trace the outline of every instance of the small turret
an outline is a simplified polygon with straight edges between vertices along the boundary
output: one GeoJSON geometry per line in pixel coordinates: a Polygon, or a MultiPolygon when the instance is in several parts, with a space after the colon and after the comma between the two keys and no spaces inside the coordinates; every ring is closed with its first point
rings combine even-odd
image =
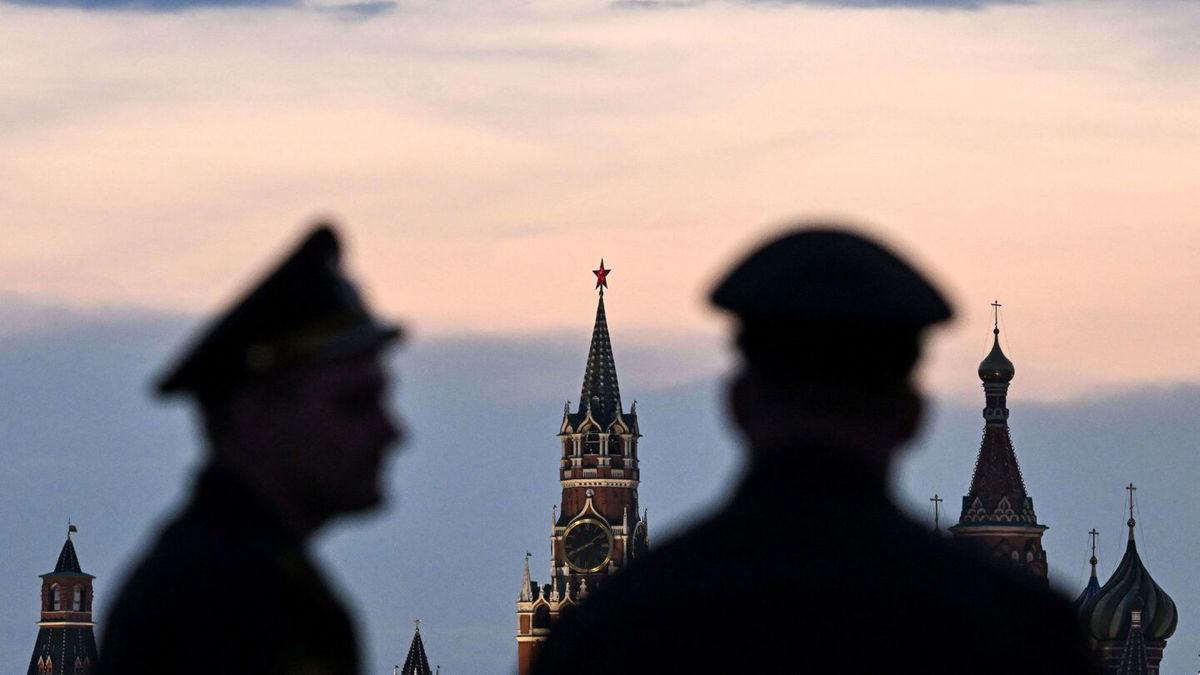
{"type": "Polygon", "coordinates": [[[69,523],[67,536],[53,571],[40,575],[42,580],[42,605],[38,636],[28,670],[28,675],[88,675],[96,666],[98,659],[94,636],[92,617],[92,575],[83,572],[71,536],[78,529],[69,523]]]}

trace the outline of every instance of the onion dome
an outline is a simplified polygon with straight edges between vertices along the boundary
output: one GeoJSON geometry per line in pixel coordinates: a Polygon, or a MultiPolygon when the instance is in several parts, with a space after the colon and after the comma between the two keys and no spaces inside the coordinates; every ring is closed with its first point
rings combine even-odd
{"type": "Polygon", "coordinates": [[[1140,611],[1141,629],[1145,640],[1165,640],[1173,634],[1177,626],[1178,614],[1174,601],[1152,578],[1138,555],[1134,535],[1135,520],[1131,517],[1128,522],[1129,538],[1124,556],[1113,575],[1081,609],[1081,615],[1091,635],[1099,641],[1127,640],[1129,634],[1135,609],[1140,611]]]}
{"type": "Polygon", "coordinates": [[[1078,598],[1075,598],[1075,602],[1071,603],[1080,617],[1084,616],[1084,608],[1087,607],[1087,601],[1095,597],[1100,591],[1100,584],[1096,577],[1096,563],[1099,562],[1096,557],[1096,536],[1100,533],[1093,529],[1090,533],[1092,537],[1092,556],[1090,562],[1092,566],[1092,577],[1087,580],[1087,586],[1084,586],[1084,592],[1080,593],[1078,598]]]}
{"type": "Polygon", "coordinates": [[[994,343],[992,349],[979,365],[978,374],[981,380],[986,383],[995,382],[1009,383],[1015,375],[1015,368],[1012,362],[1005,356],[998,342],[999,327],[993,329],[994,337],[994,343]]]}

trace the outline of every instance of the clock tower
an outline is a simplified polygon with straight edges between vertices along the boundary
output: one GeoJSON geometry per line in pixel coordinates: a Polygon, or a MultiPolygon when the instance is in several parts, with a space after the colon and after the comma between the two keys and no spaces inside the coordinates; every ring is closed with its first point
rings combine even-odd
{"type": "Polygon", "coordinates": [[[578,405],[573,413],[569,402],[565,405],[558,435],[561,506],[554,509],[551,526],[549,583],[539,584],[530,578],[528,553],[516,609],[518,621],[518,674],[527,675],[540,645],[546,638],[552,623],[605,583],[608,577],[648,550],[647,518],[639,512],[638,426],[635,401],[627,412],[622,406],[605,311],[604,296],[609,271],[602,260],[599,269],[594,271],[599,296],[593,332],[578,405]]]}

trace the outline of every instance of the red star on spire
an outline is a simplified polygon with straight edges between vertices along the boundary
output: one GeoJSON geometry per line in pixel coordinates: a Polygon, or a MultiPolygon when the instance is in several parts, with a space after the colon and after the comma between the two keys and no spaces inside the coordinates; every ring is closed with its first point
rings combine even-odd
{"type": "Polygon", "coordinates": [[[598,270],[593,270],[593,272],[597,278],[595,287],[600,288],[602,287],[607,288],[607,274],[613,270],[609,269],[605,269],[603,259],[602,259],[598,270]]]}

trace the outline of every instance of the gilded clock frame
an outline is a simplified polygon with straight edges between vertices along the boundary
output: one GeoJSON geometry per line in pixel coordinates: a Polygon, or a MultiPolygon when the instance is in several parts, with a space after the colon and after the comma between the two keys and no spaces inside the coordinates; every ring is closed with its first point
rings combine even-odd
{"type": "Polygon", "coordinates": [[[576,520],[569,524],[562,534],[563,552],[563,558],[567,565],[573,570],[580,573],[591,573],[600,571],[612,561],[614,543],[614,537],[611,527],[604,521],[596,518],[587,517],[576,520]],[[596,524],[607,535],[608,547],[604,560],[596,566],[590,569],[577,566],[570,558],[567,549],[567,537],[572,530],[586,523],[596,524]]]}

